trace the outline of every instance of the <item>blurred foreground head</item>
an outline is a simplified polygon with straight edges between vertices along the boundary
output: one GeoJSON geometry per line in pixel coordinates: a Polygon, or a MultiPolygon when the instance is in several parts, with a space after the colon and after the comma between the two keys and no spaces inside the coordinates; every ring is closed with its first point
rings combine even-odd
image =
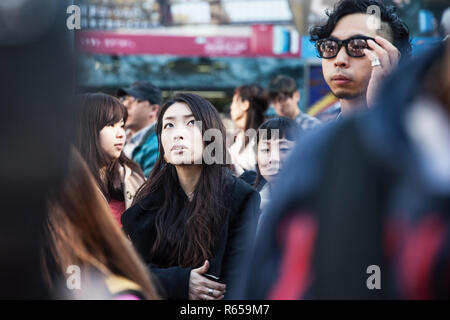
{"type": "Polygon", "coordinates": [[[50,195],[48,202],[48,216],[44,225],[43,259],[44,269],[47,282],[55,298],[108,299],[114,297],[114,293],[108,285],[111,277],[125,279],[134,283],[128,290],[137,292],[138,296],[148,299],[154,299],[158,297],[152,284],[147,270],[138,257],[131,244],[125,237],[110,213],[109,208],[84,161],[77,151],[72,148],[68,176],[60,187],[53,190],[50,195]],[[72,270],[67,273],[70,266],[78,267],[81,273],[80,290],[68,290],[71,285],[68,279],[72,270]]]}
{"type": "Polygon", "coordinates": [[[0,241],[3,245],[0,249],[0,297],[9,299],[46,298],[48,294],[42,281],[39,259],[39,231],[36,225],[41,225],[45,214],[45,200],[48,189],[57,185],[66,171],[73,115],[72,96],[74,89],[73,54],[72,50],[73,34],[66,26],[68,1],[1,0],[0,5],[0,78],[0,134],[4,143],[0,168],[0,200],[2,204],[0,234],[0,241]]]}

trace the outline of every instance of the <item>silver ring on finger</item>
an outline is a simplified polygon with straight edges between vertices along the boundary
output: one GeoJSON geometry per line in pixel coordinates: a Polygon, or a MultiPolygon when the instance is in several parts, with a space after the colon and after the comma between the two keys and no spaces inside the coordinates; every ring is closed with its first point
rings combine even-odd
{"type": "Polygon", "coordinates": [[[381,66],[381,62],[380,62],[379,58],[374,58],[376,59],[372,60],[371,66],[374,67],[381,66]]]}
{"type": "Polygon", "coordinates": [[[208,294],[209,296],[213,296],[214,294],[214,289],[210,288],[208,288],[208,294]]]}

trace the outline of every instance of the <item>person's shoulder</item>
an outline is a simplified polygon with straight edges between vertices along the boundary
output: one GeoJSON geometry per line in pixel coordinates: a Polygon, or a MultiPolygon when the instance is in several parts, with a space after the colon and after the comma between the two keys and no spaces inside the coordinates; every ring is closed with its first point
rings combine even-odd
{"type": "Polygon", "coordinates": [[[246,182],[240,178],[234,176],[230,174],[228,178],[231,183],[231,192],[229,193],[231,198],[232,208],[236,208],[238,209],[247,201],[252,198],[259,198],[259,192],[254,188],[246,182]]]}
{"type": "Polygon", "coordinates": [[[162,199],[160,192],[154,191],[149,193],[144,197],[135,203],[134,207],[138,208],[143,211],[150,212],[154,211],[161,203],[161,199],[162,199]]]}
{"type": "Polygon", "coordinates": [[[151,193],[145,197],[137,202],[129,208],[122,213],[121,222],[125,230],[129,232],[133,226],[145,224],[145,221],[153,219],[156,212],[156,208],[158,205],[158,198],[156,194],[151,193]]]}
{"type": "Polygon", "coordinates": [[[315,118],[304,113],[300,113],[294,120],[304,132],[321,126],[322,122],[316,118],[315,118]]]}
{"type": "Polygon", "coordinates": [[[127,164],[123,164],[120,166],[124,168],[121,169],[124,170],[124,175],[122,181],[127,182],[125,181],[130,179],[139,183],[142,184],[146,181],[145,177],[140,173],[139,172],[134,170],[129,166],[127,164]]]}
{"type": "Polygon", "coordinates": [[[140,143],[136,148],[136,149],[140,150],[143,148],[145,148],[151,146],[156,142],[157,143],[156,125],[153,125],[148,129],[142,138],[141,142],[140,143]]]}
{"type": "Polygon", "coordinates": [[[140,300],[144,299],[144,294],[143,296],[142,290],[140,286],[134,282],[124,277],[112,274],[105,278],[105,284],[113,299],[116,300],[140,300]]]}
{"type": "Polygon", "coordinates": [[[156,131],[154,130],[149,130],[146,135],[142,142],[142,146],[147,146],[151,145],[155,143],[155,140],[157,143],[157,138],[156,131]]]}
{"type": "Polygon", "coordinates": [[[246,170],[238,177],[241,179],[249,184],[249,185],[253,185],[256,179],[257,175],[257,174],[255,171],[251,170],[246,170]]]}
{"type": "Polygon", "coordinates": [[[322,122],[317,118],[306,113],[302,113],[296,118],[297,122],[308,122],[317,125],[322,124],[322,122]]]}
{"type": "MultiPolygon", "coordinates": [[[[228,183],[231,184],[232,188],[231,190],[234,192],[243,192],[248,193],[255,189],[246,181],[242,179],[242,175],[241,177],[237,177],[229,173],[227,176],[228,183]]],[[[248,178],[251,174],[252,173],[248,173],[248,178]]]]}

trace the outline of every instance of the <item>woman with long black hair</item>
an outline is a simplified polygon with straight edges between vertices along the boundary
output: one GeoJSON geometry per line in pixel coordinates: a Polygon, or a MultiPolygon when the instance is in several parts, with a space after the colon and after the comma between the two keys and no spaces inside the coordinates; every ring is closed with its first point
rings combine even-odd
{"type": "Polygon", "coordinates": [[[161,294],[168,299],[193,299],[216,300],[223,298],[227,284],[231,279],[235,279],[240,270],[237,262],[246,249],[246,245],[255,233],[256,223],[259,212],[259,193],[241,180],[233,176],[226,163],[225,130],[217,111],[208,101],[194,94],[178,94],[160,109],[157,122],[157,131],[160,155],[149,179],[136,195],[135,204],[122,215],[123,228],[161,285],[161,294]],[[212,131],[216,133],[213,139],[206,138],[212,131]]]}

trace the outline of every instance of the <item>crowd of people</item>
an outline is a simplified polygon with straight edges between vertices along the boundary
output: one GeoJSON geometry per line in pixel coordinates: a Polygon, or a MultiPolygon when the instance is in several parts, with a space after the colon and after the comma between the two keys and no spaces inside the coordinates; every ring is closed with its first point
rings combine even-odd
{"type": "Polygon", "coordinates": [[[322,60],[323,76],[342,107],[337,119],[324,123],[300,110],[301,94],[294,79],[280,74],[265,88],[258,84],[243,84],[235,89],[230,109],[230,117],[221,115],[209,101],[194,93],[179,93],[163,101],[161,90],[149,82],[135,82],[130,87],[118,89],[116,97],[105,93],[86,93],[78,95],[75,138],[70,153],[69,173],[58,189],[52,190],[47,199],[47,217],[43,227],[42,258],[46,283],[56,297],[73,298],[201,300],[241,299],[384,298],[450,298],[450,41],[444,41],[421,57],[412,57],[409,30],[396,13],[395,8],[377,0],[342,0],[330,11],[326,22],[311,29],[311,37],[322,60]],[[74,265],[81,268],[82,290],[71,290],[66,287],[66,269],[74,265]],[[375,264],[382,270],[383,287],[377,290],[368,289],[366,268],[375,264]],[[367,24],[367,7],[378,5],[381,13],[380,29],[367,24]],[[269,106],[273,106],[277,116],[266,117],[269,106]]]}

